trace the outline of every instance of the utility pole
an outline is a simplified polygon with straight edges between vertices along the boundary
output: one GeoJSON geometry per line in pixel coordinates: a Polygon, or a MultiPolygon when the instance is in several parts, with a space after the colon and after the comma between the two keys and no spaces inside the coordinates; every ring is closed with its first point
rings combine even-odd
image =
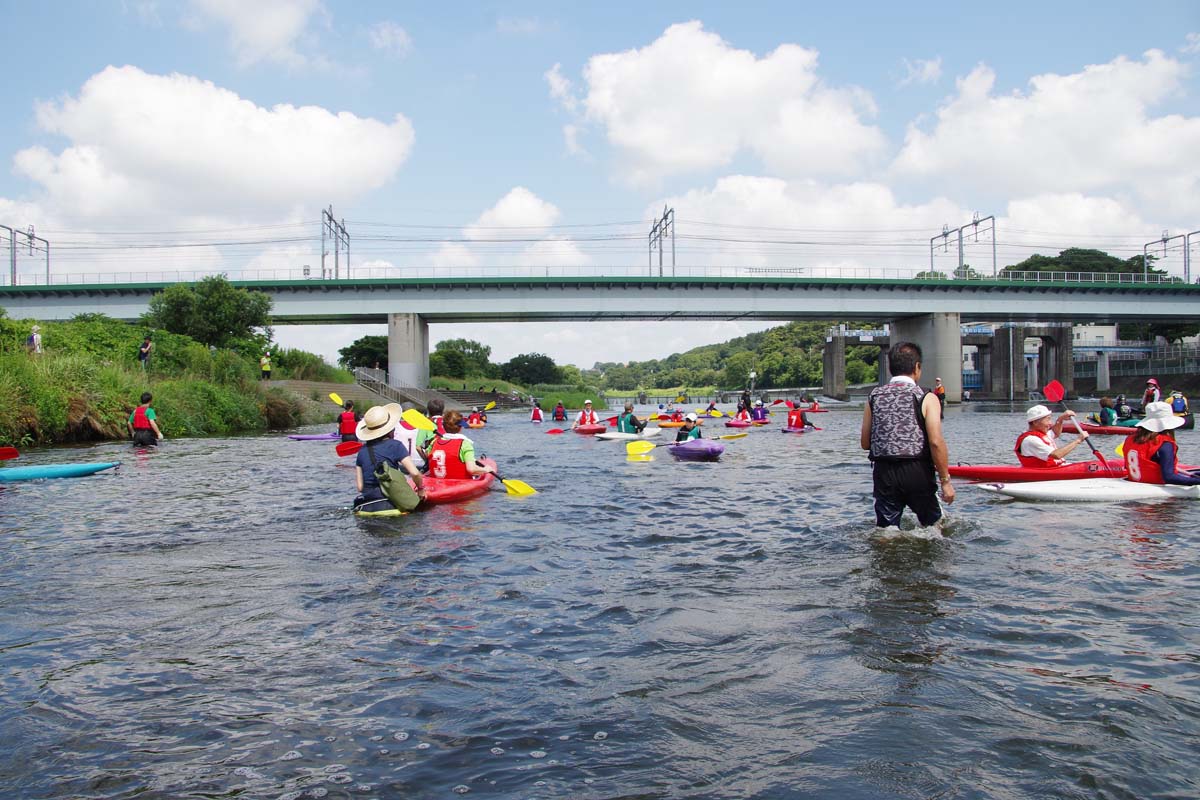
{"type": "Polygon", "coordinates": [[[649,264],[650,274],[653,275],[653,256],[655,244],[657,241],[659,260],[659,277],[663,277],[663,240],[669,228],[671,243],[671,256],[672,276],[675,277],[675,220],[673,208],[669,209],[665,205],[662,217],[654,221],[648,238],[649,252],[649,264]]]}
{"type": "Polygon", "coordinates": [[[326,276],[325,258],[327,254],[326,245],[326,237],[333,238],[335,259],[334,272],[334,279],[340,278],[340,252],[343,245],[345,249],[346,259],[346,277],[350,278],[350,239],[343,220],[339,221],[334,219],[332,205],[327,209],[322,209],[322,235],[321,258],[322,278],[326,276]]]}
{"type": "Polygon", "coordinates": [[[934,252],[935,242],[941,238],[944,250],[948,247],[948,239],[951,234],[956,234],[958,242],[958,268],[955,275],[961,275],[964,265],[964,231],[969,227],[974,240],[978,241],[979,226],[990,222],[990,228],[984,228],[985,232],[990,229],[992,237],[993,277],[997,277],[998,272],[996,236],[996,220],[993,214],[982,218],[975,212],[972,221],[955,229],[951,229],[944,223],[942,233],[930,239],[930,271],[934,271],[934,252]]]}
{"type": "Polygon", "coordinates": [[[1187,267],[1188,263],[1187,250],[1187,240],[1190,234],[1186,235],[1180,234],[1170,237],[1168,229],[1164,229],[1159,240],[1146,243],[1143,248],[1143,272],[1144,280],[1148,282],[1148,248],[1152,245],[1161,244],[1164,258],[1166,257],[1169,242],[1179,239],[1183,240],[1184,244],[1185,272],[1185,282],[1187,278],[1187,267]]]}
{"type": "Polygon", "coordinates": [[[1185,235],[1184,258],[1185,283],[1191,283],[1190,260],[1190,240],[1192,236],[1200,234],[1200,230],[1189,233],[1185,235]]]}
{"type": "Polygon", "coordinates": [[[35,228],[30,224],[24,232],[5,225],[0,225],[0,229],[6,230],[9,235],[9,261],[10,281],[13,286],[17,285],[18,280],[17,257],[17,236],[23,236],[27,238],[30,257],[34,255],[36,250],[45,250],[45,266],[46,284],[50,285],[50,243],[45,239],[35,235],[35,228]],[[35,246],[35,241],[43,243],[44,247],[40,248],[35,246]]]}

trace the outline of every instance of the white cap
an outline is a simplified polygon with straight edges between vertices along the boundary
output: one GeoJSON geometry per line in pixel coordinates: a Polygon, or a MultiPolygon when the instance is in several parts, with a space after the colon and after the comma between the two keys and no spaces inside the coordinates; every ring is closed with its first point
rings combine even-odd
{"type": "Polygon", "coordinates": [[[1051,415],[1052,412],[1044,405],[1039,404],[1029,408],[1026,412],[1026,423],[1035,421],[1051,415]]]}
{"type": "Polygon", "coordinates": [[[1170,405],[1164,402],[1151,402],[1144,407],[1145,417],[1138,423],[1137,427],[1144,428],[1156,432],[1177,428],[1185,424],[1184,418],[1175,415],[1170,405]]]}
{"type": "Polygon", "coordinates": [[[593,402],[589,399],[588,399],[584,401],[585,406],[586,405],[591,405],[592,403],[593,402]]]}
{"type": "Polygon", "coordinates": [[[698,421],[698,416],[695,412],[690,412],[684,416],[685,421],[695,422],[698,421]]]}

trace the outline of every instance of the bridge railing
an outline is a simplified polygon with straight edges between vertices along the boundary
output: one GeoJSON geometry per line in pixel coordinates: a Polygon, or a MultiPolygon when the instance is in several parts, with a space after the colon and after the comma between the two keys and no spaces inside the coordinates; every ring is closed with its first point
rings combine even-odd
{"type": "MultiPolygon", "coordinates": [[[[412,279],[462,280],[505,278],[558,278],[565,277],[605,279],[629,277],[658,278],[665,281],[684,281],[694,278],[769,278],[903,280],[927,283],[929,278],[918,278],[919,270],[911,268],[845,267],[697,266],[657,267],[650,269],[644,266],[554,266],[536,267],[509,266],[384,267],[358,267],[339,280],[412,279]]],[[[231,280],[247,282],[308,281],[320,282],[331,279],[301,268],[281,268],[237,271],[121,271],[115,272],[55,271],[50,274],[29,272],[16,275],[16,284],[24,286],[53,285],[154,284],[192,282],[221,273],[231,280]]],[[[1182,278],[1167,275],[1127,273],[1049,272],[1010,272],[996,276],[975,274],[945,279],[976,284],[1003,282],[1137,285],[1183,284],[1182,278]]],[[[13,284],[11,274],[0,274],[0,286],[13,284]]]]}

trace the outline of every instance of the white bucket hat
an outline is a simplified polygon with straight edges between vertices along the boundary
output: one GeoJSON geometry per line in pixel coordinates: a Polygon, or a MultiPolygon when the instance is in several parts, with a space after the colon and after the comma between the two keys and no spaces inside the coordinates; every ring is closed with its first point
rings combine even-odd
{"type": "Polygon", "coordinates": [[[392,432],[399,421],[402,413],[400,404],[394,403],[384,406],[374,406],[366,412],[356,429],[356,435],[359,440],[366,442],[378,439],[392,432]]]}
{"type": "Polygon", "coordinates": [[[1044,405],[1038,404],[1028,409],[1025,416],[1027,423],[1035,421],[1051,415],[1052,412],[1044,405]]]}
{"type": "Polygon", "coordinates": [[[1137,427],[1144,428],[1156,432],[1160,432],[1177,428],[1185,424],[1184,418],[1175,415],[1170,405],[1164,402],[1151,402],[1144,407],[1145,417],[1139,422],[1137,427]]]}

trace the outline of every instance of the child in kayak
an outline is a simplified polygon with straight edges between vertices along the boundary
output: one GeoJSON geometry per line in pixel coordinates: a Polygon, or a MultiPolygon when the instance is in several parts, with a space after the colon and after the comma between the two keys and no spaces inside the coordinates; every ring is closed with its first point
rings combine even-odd
{"type": "Polygon", "coordinates": [[[1178,469],[1177,458],[1178,452],[1173,430],[1184,424],[1184,418],[1174,414],[1170,404],[1161,402],[1151,402],[1145,406],[1145,416],[1138,424],[1136,432],[1127,438],[1123,446],[1124,455],[1130,481],[1154,484],[1189,485],[1200,485],[1200,476],[1188,471],[1178,469]]]}
{"type": "Polygon", "coordinates": [[[445,432],[434,439],[430,449],[430,475],[437,478],[466,480],[474,476],[494,472],[494,470],[477,462],[473,441],[461,433],[462,417],[460,412],[450,411],[444,417],[442,422],[445,432]]]}
{"type": "Polygon", "coordinates": [[[135,445],[145,447],[156,446],[163,436],[156,423],[156,415],[154,409],[150,407],[153,395],[149,392],[143,392],[140,398],[140,403],[130,415],[127,424],[132,438],[135,445]]]}
{"type": "Polygon", "coordinates": [[[702,438],[702,433],[698,423],[698,415],[695,413],[689,413],[684,416],[683,424],[678,430],[676,436],[676,443],[702,438]]]}

